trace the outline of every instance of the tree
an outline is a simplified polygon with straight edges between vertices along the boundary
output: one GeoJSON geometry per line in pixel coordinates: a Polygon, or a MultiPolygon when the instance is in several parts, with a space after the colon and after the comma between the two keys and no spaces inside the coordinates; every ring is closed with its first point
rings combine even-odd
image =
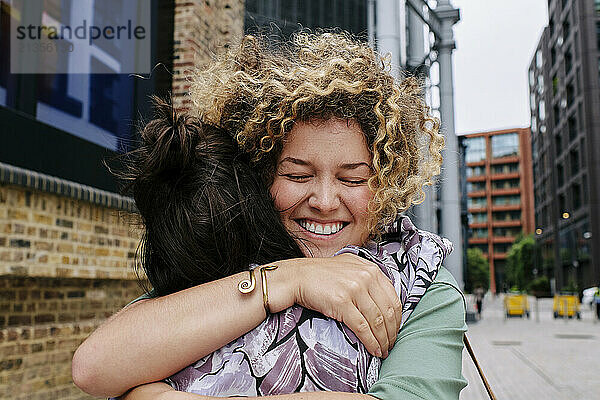
{"type": "Polygon", "coordinates": [[[489,266],[488,261],[484,256],[481,250],[477,248],[469,248],[467,251],[467,270],[465,286],[465,292],[472,292],[476,287],[481,286],[487,290],[489,287],[489,266]]]}
{"type": "Polygon", "coordinates": [[[516,287],[519,289],[525,289],[534,278],[533,274],[534,264],[534,257],[537,250],[535,240],[532,234],[518,237],[515,242],[508,251],[506,263],[506,278],[507,282],[510,287],[516,287]]]}

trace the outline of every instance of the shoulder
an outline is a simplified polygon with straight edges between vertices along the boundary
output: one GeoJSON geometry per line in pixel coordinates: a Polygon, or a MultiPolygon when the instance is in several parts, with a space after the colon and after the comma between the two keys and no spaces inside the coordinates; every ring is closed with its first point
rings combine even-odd
{"type": "Polygon", "coordinates": [[[428,325],[434,324],[432,327],[452,326],[461,328],[465,327],[465,318],[466,302],[464,296],[452,274],[445,267],[440,267],[438,274],[417,305],[412,315],[408,318],[406,327],[410,331],[412,326],[421,321],[426,321],[428,325]],[[430,318],[432,314],[435,314],[435,318],[430,318]]]}

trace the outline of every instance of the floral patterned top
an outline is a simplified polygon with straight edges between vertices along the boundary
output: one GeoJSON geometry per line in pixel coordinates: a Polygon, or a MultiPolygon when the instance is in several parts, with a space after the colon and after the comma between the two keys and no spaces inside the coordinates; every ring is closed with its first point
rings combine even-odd
{"type": "MultiPolygon", "coordinates": [[[[295,305],[279,313],[271,315],[253,330],[164,380],[177,390],[208,396],[224,397],[235,396],[261,396],[310,391],[334,391],[366,393],[377,379],[382,359],[370,355],[354,334],[343,324],[309,309],[295,305]]],[[[363,247],[347,246],[336,254],[353,253],[376,263],[391,281],[403,304],[402,325],[406,322],[419,301],[433,281],[444,259],[452,249],[452,243],[429,232],[417,230],[408,217],[403,216],[390,228],[379,243],[369,242],[363,247]]]]}

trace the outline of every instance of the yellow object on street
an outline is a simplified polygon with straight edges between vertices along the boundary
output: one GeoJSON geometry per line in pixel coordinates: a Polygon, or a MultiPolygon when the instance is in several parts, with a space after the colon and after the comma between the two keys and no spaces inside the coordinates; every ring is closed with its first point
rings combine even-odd
{"type": "Polygon", "coordinates": [[[554,318],[573,318],[574,316],[580,319],[580,306],[579,297],[574,294],[557,294],[554,296],[553,307],[553,312],[554,318]]]}
{"type": "Polygon", "coordinates": [[[526,294],[514,293],[507,293],[504,298],[504,305],[505,313],[506,317],[520,316],[521,318],[525,316],[529,319],[529,306],[528,299],[526,294]]]}

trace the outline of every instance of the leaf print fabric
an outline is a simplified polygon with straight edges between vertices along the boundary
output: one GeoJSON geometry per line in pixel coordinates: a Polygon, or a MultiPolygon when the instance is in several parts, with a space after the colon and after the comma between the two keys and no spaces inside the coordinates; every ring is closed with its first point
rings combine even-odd
{"type": "MultiPolygon", "coordinates": [[[[271,315],[257,327],[251,331],[165,380],[177,390],[209,396],[259,396],[311,391],[334,391],[366,393],[377,379],[381,359],[371,356],[357,338],[345,325],[311,310],[295,305],[279,313],[271,315]]],[[[417,230],[408,218],[403,216],[390,227],[380,243],[369,242],[363,247],[347,246],[336,254],[353,253],[376,263],[391,281],[403,304],[402,326],[404,324],[434,279],[445,257],[453,249],[450,242],[430,233],[417,230]]]]}

